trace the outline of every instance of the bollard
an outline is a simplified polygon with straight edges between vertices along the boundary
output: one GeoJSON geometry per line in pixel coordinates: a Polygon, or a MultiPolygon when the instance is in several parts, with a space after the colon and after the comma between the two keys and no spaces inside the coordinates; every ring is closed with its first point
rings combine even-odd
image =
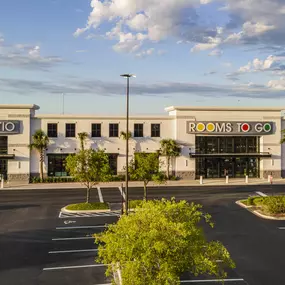
{"type": "Polygon", "coordinates": [[[229,176],[226,176],[226,182],[228,185],[229,181],[229,176]]]}
{"type": "Polygon", "coordinates": [[[200,176],[200,184],[203,184],[203,176],[200,176]]]}
{"type": "Polygon", "coordinates": [[[248,183],[248,175],[246,175],[245,179],[245,183],[248,183]]]}
{"type": "Polygon", "coordinates": [[[268,181],[269,183],[271,179],[271,175],[268,175],[268,181]]]}

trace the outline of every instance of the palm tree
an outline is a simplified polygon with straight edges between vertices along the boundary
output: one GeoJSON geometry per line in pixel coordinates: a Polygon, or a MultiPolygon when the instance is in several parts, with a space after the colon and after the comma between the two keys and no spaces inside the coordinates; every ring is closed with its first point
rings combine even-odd
{"type": "Polygon", "coordinates": [[[38,131],[37,129],[32,137],[32,142],[29,146],[30,150],[34,149],[38,151],[40,158],[39,163],[40,161],[40,178],[42,182],[43,180],[43,167],[45,150],[48,146],[49,142],[49,138],[48,137],[43,130],[39,129],[38,131]]]}
{"type": "Polygon", "coordinates": [[[161,146],[160,155],[164,156],[166,157],[167,167],[167,179],[169,179],[170,175],[169,176],[170,160],[172,157],[176,157],[180,155],[181,149],[178,145],[176,141],[172,139],[164,139],[160,141],[161,146]]]}
{"type": "Polygon", "coordinates": [[[80,141],[81,149],[82,150],[86,149],[84,148],[85,142],[88,137],[88,133],[84,132],[79,133],[77,134],[80,141]]]}

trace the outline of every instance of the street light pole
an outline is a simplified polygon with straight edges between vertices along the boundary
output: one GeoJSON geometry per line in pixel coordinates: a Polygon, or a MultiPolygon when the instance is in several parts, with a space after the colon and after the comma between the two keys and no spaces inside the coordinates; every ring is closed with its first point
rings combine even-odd
{"type": "Polygon", "coordinates": [[[125,200],[126,198],[125,205],[125,209],[126,215],[128,215],[129,205],[128,185],[129,179],[129,171],[128,166],[129,168],[129,160],[128,162],[129,155],[128,157],[129,151],[129,81],[130,77],[135,77],[135,75],[129,74],[123,74],[122,77],[127,78],[127,89],[126,107],[126,168],[125,187],[125,200]]]}
{"type": "Polygon", "coordinates": [[[126,175],[125,179],[126,187],[125,185],[126,193],[126,214],[128,215],[129,204],[128,195],[128,181],[129,171],[128,167],[129,163],[128,161],[129,147],[129,135],[128,137],[129,131],[129,77],[127,77],[127,91],[126,106],[127,110],[126,113],[126,175]]]}

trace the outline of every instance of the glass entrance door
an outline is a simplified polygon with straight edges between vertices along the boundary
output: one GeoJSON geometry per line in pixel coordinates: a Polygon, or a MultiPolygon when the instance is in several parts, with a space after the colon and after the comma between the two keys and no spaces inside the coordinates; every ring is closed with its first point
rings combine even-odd
{"type": "Polygon", "coordinates": [[[232,158],[220,158],[220,166],[219,164],[220,172],[220,177],[224,178],[227,174],[230,177],[234,177],[234,162],[232,158]]]}
{"type": "Polygon", "coordinates": [[[218,178],[219,176],[219,167],[218,169],[219,159],[217,158],[208,158],[210,159],[206,159],[205,168],[206,166],[206,178],[218,178]]]}
{"type": "Polygon", "coordinates": [[[240,178],[246,177],[244,176],[248,174],[248,158],[235,158],[235,177],[240,178]]]}

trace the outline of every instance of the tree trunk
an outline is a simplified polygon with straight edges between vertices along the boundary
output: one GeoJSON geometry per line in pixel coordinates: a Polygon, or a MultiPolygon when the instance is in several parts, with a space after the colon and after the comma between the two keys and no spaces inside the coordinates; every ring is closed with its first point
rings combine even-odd
{"type": "Polygon", "coordinates": [[[86,203],[89,203],[90,201],[90,193],[91,195],[90,191],[91,193],[90,189],[91,190],[89,186],[87,186],[87,192],[86,203]]]}
{"type": "Polygon", "coordinates": [[[43,181],[43,168],[44,156],[42,151],[40,154],[40,179],[42,183],[43,181]]]}
{"type": "Polygon", "coordinates": [[[144,180],[144,200],[147,201],[147,184],[144,180]]]}
{"type": "Polygon", "coordinates": [[[170,177],[169,172],[170,174],[170,157],[167,157],[167,177],[168,181],[170,177]]]}

